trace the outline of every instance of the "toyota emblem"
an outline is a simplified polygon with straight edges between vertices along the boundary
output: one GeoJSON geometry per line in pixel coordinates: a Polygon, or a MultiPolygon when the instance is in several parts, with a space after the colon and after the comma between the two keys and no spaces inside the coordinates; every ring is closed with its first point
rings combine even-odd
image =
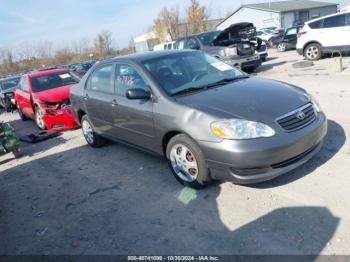
{"type": "Polygon", "coordinates": [[[301,120],[305,119],[305,113],[303,111],[299,111],[296,116],[297,118],[301,120]]]}

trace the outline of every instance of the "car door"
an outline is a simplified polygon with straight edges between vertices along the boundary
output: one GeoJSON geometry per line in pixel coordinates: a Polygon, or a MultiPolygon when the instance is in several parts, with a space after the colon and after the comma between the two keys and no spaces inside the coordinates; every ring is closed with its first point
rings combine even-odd
{"type": "Polygon", "coordinates": [[[27,76],[23,76],[25,77],[22,77],[18,85],[16,92],[15,98],[17,105],[24,114],[29,117],[32,118],[34,117],[34,110],[32,104],[32,96],[31,98],[29,79],[27,76]]]}
{"type": "Polygon", "coordinates": [[[115,137],[125,141],[151,150],[155,148],[155,135],[153,119],[153,103],[152,99],[148,100],[131,100],[126,97],[126,93],[128,89],[139,88],[144,89],[151,92],[151,90],[144,79],[134,66],[129,64],[118,63],[115,68],[115,86],[116,94],[115,99],[118,105],[112,108],[112,115],[115,128],[115,137]]]}
{"type": "Polygon", "coordinates": [[[347,45],[346,44],[345,42],[349,42],[345,36],[347,27],[345,23],[346,23],[345,18],[345,14],[340,14],[338,15],[337,15],[325,18],[323,22],[323,26],[321,32],[321,43],[323,46],[332,50],[337,50],[339,47],[347,45]]]}
{"type": "Polygon", "coordinates": [[[96,68],[90,75],[87,81],[85,86],[83,99],[84,99],[87,113],[94,127],[94,130],[98,133],[107,136],[111,136],[113,132],[112,113],[112,108],[115,104],[113,101],[114,86],[113,82],[114,70],[114,64],[105,64],[96,68]]]}
{"type": "Polygon", "coordinates": [[[285,42],[288,49],[292,49],[295,48],[297,41],[297,29],[296,27],[292,27],[287,30],[284,37],[284,42],[285,42]]]}

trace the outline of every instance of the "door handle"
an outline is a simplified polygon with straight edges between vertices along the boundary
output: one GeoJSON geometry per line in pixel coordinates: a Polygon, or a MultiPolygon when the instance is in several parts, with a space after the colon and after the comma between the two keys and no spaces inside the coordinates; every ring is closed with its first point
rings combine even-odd
{"type": "Polygon", "coordinates": [[[118,106],[118,103],[116,99],[113,99],[111,104],[112,106],[113,107],[118,106]]]}

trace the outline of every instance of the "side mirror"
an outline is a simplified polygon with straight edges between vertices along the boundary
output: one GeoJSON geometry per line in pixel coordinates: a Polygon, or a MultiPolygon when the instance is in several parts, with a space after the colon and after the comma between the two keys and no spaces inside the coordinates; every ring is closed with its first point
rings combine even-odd
{"type": "Polygon", "coordinates": [[[196,43],[191,43],[189,46],[190,49],[199,50],[200,48],[200,46],[196,43]]]}
{"type": "Polygon", "coordinates": [[[126,95],[127,98],[131,100],[149,100],[151,98],[151,94],[150,92],[140,88],[133,88],[135,89],[131,89],[127,90],[126,95]]]}

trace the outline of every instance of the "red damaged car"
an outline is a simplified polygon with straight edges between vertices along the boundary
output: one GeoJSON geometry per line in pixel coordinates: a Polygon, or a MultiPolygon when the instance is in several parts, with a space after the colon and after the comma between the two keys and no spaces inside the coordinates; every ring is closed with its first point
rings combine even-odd
{"type": "Polygon", "coordinates": [[[56,130],[64,130],[79,127],[72,114],[70,100],[70,89],[80,81],[79,77],[73,74],[66,69],[45,69],[23,75],[15,91],[15,98],[21,120],[34,119],[39,129],[56,130]]]}

